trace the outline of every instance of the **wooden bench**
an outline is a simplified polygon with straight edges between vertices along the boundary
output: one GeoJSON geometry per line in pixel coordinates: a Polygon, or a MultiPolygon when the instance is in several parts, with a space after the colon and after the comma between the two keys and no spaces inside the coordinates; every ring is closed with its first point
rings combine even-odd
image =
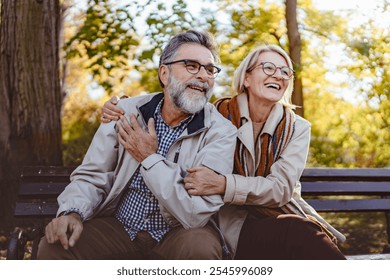
{"type": "Polygon", "coordinates": [[[387,243],[384,247],[381,254],[370,255],[348,256],[349,259],[390,259],[390,182],[390,169],[382,168],[370,168],[354,169],[342,168],[338,169],[334,168],[306,168],[301,178],[302,190],[302,195],[309,204],[319,212],[384,212],[386,224],[387,239],[387,243]]]}
{"type": "Polygon", "coordinates": [[[14,212],[15,224],[19,225],[23,225],[22,229],[18,229],[11,234],[8,245],[7,255],[7,259],[23,259],[26,249],[27,242],[32,241],[31,259],[36,259],[37,247],[40,239],[43,235],[45,226],[56,214],[58,207],[56,198],[70,182],[69,178],[71,173],[75,167],[49,166],[25,166],[21,174],[17,200],[14,212]]]}
{"type": "MultiPolygon", "coordinates": [[[[387,224],[387,237],[390,244],[390,169],[345,169],[323,168],[306,168],[301,178],[303,195],[310,204],[319,212],[340,212],[379,211],[385,213],[387,224]]],[[[30,229],[15,231],[10,237],[7,255],[7,259],[23,259],[27,242],[32,240],[32,248],[31,259],[36,259],[37,246],[47,222],[55,216],[58,207],[56,199],[59,194],[69,182],[69,176],[75,167],[35,166],[37,167],[25,167],[22,172],[18,198],[15,209],[15,217],[16,221],[28,219],[30,229]]],[[[376,255],[347,257],[351,259],[390,259],[390,254],[377,254],[376,255]]],[[[384,249],[384,253],[389,253],[387,245],[384,249]]]]}

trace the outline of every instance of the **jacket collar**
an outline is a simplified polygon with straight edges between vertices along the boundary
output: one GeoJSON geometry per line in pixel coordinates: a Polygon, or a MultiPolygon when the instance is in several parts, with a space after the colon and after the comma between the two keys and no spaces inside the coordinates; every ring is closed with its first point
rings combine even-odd
{"type": "MultiPolygon", "coordinates": [[[[158,93],[152,97],[150,101],[143,105],[139,107],[139,109],[146,124],[150,118],[153,118],[154,113],[159,102],[163,99],[164,95],[163,93],[158,93]]],[[[191,134],[205,127],[205,112],[203,108],[201,111],[197,112],[189,123],[187,127],[188,134],[191,134]]]]}
{"type": "MultiPolygon", "coordinates": [[[[266,121],[262,130],[262,134],[264,133],[268,133],[269,135],[273,135],[276,128],[278,124],[281,120],[283,116],[283,106],[281,103],[277,102],[273,107],[266,121]]],[[[248,97],[246,93],[242,93],[237,96],[238,100],[239,108],[241,117],[241,121],[244,123],[248,122],[252,124],[252,121],[250,117],[249,110],[248,97]]],[[[252,125],[250,126],[252,130],[252,125]]]]}

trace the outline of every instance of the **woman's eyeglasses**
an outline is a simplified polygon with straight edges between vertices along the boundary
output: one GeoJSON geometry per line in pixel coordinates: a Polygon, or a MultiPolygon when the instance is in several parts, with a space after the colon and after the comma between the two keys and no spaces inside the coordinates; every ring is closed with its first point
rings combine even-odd
{"type": "Polygon", "coordinates": [[[255,69],[261,66],[264,73],[269,76],[273,76],[276,73],[277,69],[281,69],[280,70],[281,75],[284,80],[289,80],[294,74],[294,70],[288,67],[278,67],[274,64],[271,62],[261,62],[261,63],[248,72],[250,72],[255,69]]]}

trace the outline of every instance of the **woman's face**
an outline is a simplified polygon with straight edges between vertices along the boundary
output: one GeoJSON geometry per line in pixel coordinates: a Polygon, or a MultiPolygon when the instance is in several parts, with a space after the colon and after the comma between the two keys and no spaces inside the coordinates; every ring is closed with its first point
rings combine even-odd
{"type": "Polygon", "coordinates": [[[275,104],[277,102],[282,98],[285,91],[288,85],[289,80],[283,79],[280,67],[288,67],[286,60],[279,54],[275,52],[270,51],[266,51],[261,53],[256,64],[258,66],[249,73],[246,74],[245,82],[244,84],[248,90],[249,96],[252,100],[257,100],[271,104],[275,104]],[[275,73],[270,76],[266,74],[263,70],[263,66],[259,64],[266,62],[270,62],[274,64],[277,68],[275,73]]]}

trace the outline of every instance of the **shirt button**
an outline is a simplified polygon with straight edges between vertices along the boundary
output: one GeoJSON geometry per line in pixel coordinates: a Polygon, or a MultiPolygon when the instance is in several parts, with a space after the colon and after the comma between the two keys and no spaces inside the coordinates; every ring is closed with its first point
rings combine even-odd
{"type": "Polygon", "coordinates": [[[149,219],[144,219],[144,223],[147,224],[149,223],[149,219]]]}

